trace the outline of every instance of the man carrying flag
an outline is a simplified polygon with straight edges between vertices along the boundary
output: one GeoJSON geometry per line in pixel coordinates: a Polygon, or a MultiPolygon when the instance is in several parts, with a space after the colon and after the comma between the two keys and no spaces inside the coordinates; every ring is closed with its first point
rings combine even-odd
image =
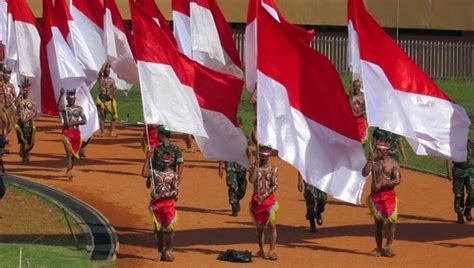
{"type": "Polygon", "coordinates": [[[415,64],[397,44],[378,24],[367,11],[362,0],[348,0],[348,26],[349,40],[348,45],[349,65],[355,77],[360,77],[364,84],[364,89],[367,119],[369,126],[375,127],[392,132],[405,138],[416,154],[438,156],[449,160],[462,162],[466,160],[467,152],[465,144],[467,138],[470,121],[463,107],[449,98],[432,80],[422,69],[415,64]],[[390,113],[384,112],[389,109],[390,113]]]}
{"type": "Polygon", "coordinates": [[[365,177],[372,173],[371,192],[368,198],[368,203],[370,211],[373,216],[375,221],[376,231],[375,238],[377,247],[369,255],[377,257],[383,256],[390,257],[395,256],[392,248],[395,237],[395,224],[398,214],[398,201],[394,190],[395,186],[399,185],[401,181],[400,168],[398,162],[393,159],[388,153],[390,146],[388,142],[378,141],[376,144],[376,151],[377,155],[374,159],[372,153],[369,153],[368,160],[362,171],[362,175],[365,177]],[[386,247],[382,249],[383,237],[383,231],[384,223],[388,224],[387,240],[386,247]]]}
{"type": "Polygon", "coordinates": [[[252,166],[250,171],[249,180],[253,185],[254,190],[250,204],[250,211],[256,226],[259,251],[257,255],[265,259],[276,260],[278,259],[275,249],[277,236],[276,221],[276,215],[279,209],[279,204],[276,199],[275,195],[278,185],[278,168],[271,166],[268,162],[272,151],[271,147],[259,145],[257,163],[252,166]],[[270,228],[270,249],[267,255],[264,250],[264,232],[267,226],[270,228]]]}

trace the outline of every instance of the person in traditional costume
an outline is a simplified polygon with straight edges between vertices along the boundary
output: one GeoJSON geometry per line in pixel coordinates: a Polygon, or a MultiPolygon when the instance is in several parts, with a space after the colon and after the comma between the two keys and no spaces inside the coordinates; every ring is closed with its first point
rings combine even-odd
{"type": "Polygon", "coordinates": [[[275,195],[278,185],[278,168],[269,165],[268,161],[272,150],[270,147],[259,145],[258,152],[258,164],[253,164],[250,169],[249,182],[253,184],[254,189],[250,204],[250,212],[256,225],[257,233],[257,237],[259,248],[258,256],[266,259],[275,260],[278,258],[275,250],[277,234],[276,223],[276,215],[279,209],[279,205],[275,195]],[[264,250],[264,229],[268,226],[270,230],[270,249],[267,255],[264,250]]]}
{"type": "Polygon", "coordinates": [[[352,82],[352,89],[348,97],[352,110],[353,115],[355,116],[358,128],[359,137],[364,145],[368,139],[368,131],[367,122],[365,116],[366,111],[365,106],[365,101],[364,94],[361,90],[362,86],[362,81],[357,79],[352,82]]]}
{"type": "Polygon", "coordinates": [[[165,261],[174,261],[173,250],[173,240],[178,218],[176,208],[176,202],[179,190],[179,176],[170,166],[173,160],[172,156],[169,152],[163,151],[155,161],[148,156],[142,170],[142,176],[147,178],[146,186],[152,189],[150,196],[151,196],[149,207],[155,227],[154,233],[155,233],[157,240],[159,254],[161,254],[160,260],[165,261]]]}
{"type": "Polygon", "coordinates": [[[159,160],[159,156],[164,152],[170,153],[172,160],[170,166],[173,171],[177,172],[180,178],[182,174],[184,165],[184,160],[182,152],[180,148],[176,144],[172,143],[170,139],[171,135],[171,131],[167,130],[164,126],[160,126],[158,130],[158,137],[159,145],[154,149],[152,153],[152,157],[153,161],[157,162],[159,160]]]}
{"type": "Polygon", "coordinates": [[[10,82],[12,70],[5,67],[2,71],[0,94],[0,103],[2,127],[2,132],[6,137],[15,126],[17,114],[15,105],[14,104],[17,95],[16,93],[15,86],[10,82]]]}
{"type": "Polygon", "coordinates": [[[367,162],[362,171],[362,175],[366,177],[372,173],[371,192],[368,198],[368,204],[370,212],[373,216],[375,221],[376,231],[375,237],[376,241],[376,248],[370,252],[370,255],[378,257],[381,256],[392,257],[395,255],[393,251],[393,245],[395,237],[395,224],[398,214],[398,205],[397,196],[395,190],[395,186],[399,185],[401,181],[400,168],[399,163],[391,157],[388,152],[390,148],[390,144],[386,141],[379,140],[376,144],[376,151],[377,155],[374,159],[372,153],[369,153],[367,162]],[[388,231],[386,235],[386,247],[382,247],[384,231],[384,224],[388,224],[388,231]]]}
{"type": "Polygon", "coordinates": [[[118,120],[118,116],[117,103],[114,97],[117,90],[116,84],[113,78],[110,77],[111,64],[108,62],[106,62],[101,69],[98,80],[99,89],[99,93],[96,99],[96,105],[98,109],[99,118],[100,124],[100,137],[104,136],[105,122],[107,114],[110,114],[111,118],[110,127],[110,131],[109,136],[116,137],[117,135],[115,131],[116,121],[118,120]]]}
{"type": "Polygon", "coordinates": [[[63,136],[63,141],[66,153],[67,163],[66,177],[71,181],[74,177],[73,168],[75,159],[79,159],[80,157],[79,153],[83,143],[79,127],[80,125],[84,125],[88,122],[81,106],[75,104],[76,96],[76,90],[67,90],[66,99],[67,104],[65,103],[64,98],[65,90],[61,88],[58,104],[58,110],[63,121],[63,128],[62,132],[63,136]]]}
{"type": "Polygon", "coordinates": [[[20,87],[20,93],[18,97],[15,101],[16,109],[18,113],[18,117],[17,121],[15,125],[15,129],[17,134],[18,142],[20,145],[20,155],[23,164],[29,164],[29,152],[34,148],[35,140],[36,128],[34,124],[34,121],[38,115],[38,111],[36,103],[31,99],[30,100],[29,95],[31,84],[28,79],[24,79],[19,87],[20,87]]]}

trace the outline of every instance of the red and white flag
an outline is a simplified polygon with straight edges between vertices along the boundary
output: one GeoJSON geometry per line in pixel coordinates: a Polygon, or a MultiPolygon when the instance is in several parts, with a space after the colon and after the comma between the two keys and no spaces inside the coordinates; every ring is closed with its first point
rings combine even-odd
{"type": "Polygon", "coordinates": [[[131,40],[129,31],[124,24],[115,0],[105,0],[104,29],[104,43],[107,56],[115,73],[122,79],[130,83],[138,83],[138,72],[132,51],[130,39],[131,40]]]}
{"type": "Polygon", "coordinates": [[[6,0],[0,0],[0,45],[6,45],[6,41],[7,25],[8,9],[6,0]]]}
{"type": "Polygon", "coordinates": [[[315,34],[313,30],[307,31],[290,23],[284,18],[273,0],[249,0],[246,29],[245,30],[244,52],[246,88],[252,93],[256,88],[257,80],[257,68],[256,63],[257,55],[256,51],[257,45],[256,37],[257,23],[257,7],[260,3],[266,11],[278,22],[289,31],[298,39],[309,46],[309,45],[315,34]]]}
{"type": "Polygon", "coordinates": [[[297,168],[306,182],[339,199],[355,204],[359,204],[365,180],[360,172],[367,161],[360,140],[355,119],[353,115],[338,74],[331,62],[323,55],[309,47],[296,36],[295,31],[279,22],[274,17],[263,5],[257,5],[257,12],[257,118],[257,135],[259,142],[277,149],[280,157],[297,168]]]}
{"type": "Polygon", "coordinates": [[[61,88],[67,89],[75,89],[85,82],[85,75],[81,67],[76,60],[74,55],[65,40],[54,17],[53,6],[51,0],[43,0],[43,39],[46,45],[46,49],[49,68],[55,99],[58,100],[59,98],[61,88]]]}
{"type": "Polygon", "coordinates": [[[34,16],[25,0],[19,0],[11,1],[7,1],[7,22],[5,56],[5,65],[13,71],[11,81],[16,87],[19,81],[24,77],[28,78],[32,84],[30,96],[37,104],[40,108],[42,104],[41,99],[41,61],[40,57],[41,45],[41,39],[39,31],[39,26],[34,16]]]}
{"type": "Polygon", "coordinates": [[[191,0],[190,6],[192,53],[192,59],[216,71],[230,74],[242,78],[243,76],[241,60],[232,36],[231,30],[224,16],[218,6],[216,0],[191,0]]]}
{"type": "Polygon", "coordinates": [[[82,107],[87,119],[87,124],[79,127],[81,131],[81,136],[83,140],[88,140],[99,127],[99,122],[97,108],[93,98],[89,91],[95,83],[98,76],[98,71],[92,58],[92,53],[86,43],[84,38],[80,34],[76,25],[71,16],[65,0],[55,0],[55,18],[59,28],[64,37],[67,41],[73,53],[76,57],[76,61],[78,62],[85,73],[86,77],[85,83],[82,83],[76,91],[76,103],[82,107]]]}
{"type": "MultiPolygon", "coordinates": [[[[77,29],[73,29],[83,37],[92,54],[92,59],[94,62],[94,67],[98,73],[100,69],[105,62],[106,58],[106,54],[103,37],[104,35],[104,28],[103,19],[104,21],[105,8],[100,0],[71,0],[70,12],[77,29]]],[[[118,78],[112,67],[110,76],[115,79],[118,88],[124,90],[130,89],[132,85],[118,78]]]]}
{"type": "Polygon", "coordinates": [[[350,40],[348,51],[350,52],[350,65],[356,77],[361,76],[365,92],[367,117],[369,125],[378,127],[405,137],[409,144],[418,155],[432,155],[460,162],[466,160],[467,153],[466,144],[470,121],[463,107],[451,100],[432,80],[426,73],[412,61],[394,41],[390,38],[370,15],[365,8],[362,0],[348,0],[348,28],[350,40]]]}
{"type": "Polygon", "coordinates": [[[169,26],[168,23],[154,0],[135,0],[135,2],[141,6],[149,16],[151,16],[155,21],[162,29],[166,35],[175,46],[177,46],[176,40],[174,36],[172,31],[169,26]]]}
{"type": "Polygon", "coordinates": [[[137,47],[137,58],[145,119],[146,124],[163,124],[171,130],[195,135],[198,144],[205,157],[213,159],[237,162],[245,166],[249,166],[249,161],[246,155],[247,141],[237,122],[237,112],[242,89],[243,81],[231,75],[223,74],[207,68],[179,53],[176,47],[165,37],[165,33],[156,24],[138,5],[132,5],[132,15],[135,43],[137,47]]]}
{"type": "MultiPolygon", "coordinates": [[[[72,19],[68,21],[70,28],[73,46],[88,47],[89,49],[81,49],[81,52],[75,48],[76,55],[80,61],[80,62],[84,64],[85,69],[92,70],[98,74],[106,59],[105,49],[102,41],[103,33],[103,20],[104,8],[99,0],[90,0],[86,1],[82,0],[72,0],[70,6],[70,12],[72,19]]],[[[95,80],[98,79],[96,75],[95,80]]]]}
{"type": "Polygon", "coordinates": [[[188,57],[192,59],[192,47],[191,30],[190,7],[190,0],[172,0],[173,31],[178,45],[179,51],[188,57]]]}

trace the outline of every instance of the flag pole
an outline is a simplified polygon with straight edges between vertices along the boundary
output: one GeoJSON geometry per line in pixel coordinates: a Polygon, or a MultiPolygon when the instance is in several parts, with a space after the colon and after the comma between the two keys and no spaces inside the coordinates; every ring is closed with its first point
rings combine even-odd
{"type": "Polygon", "coordinates": [[[396,31],[396,35],[397,45],[399,42],[399,31],[400,15],[400,0],[397,0],[397,20],[396,31]]]}

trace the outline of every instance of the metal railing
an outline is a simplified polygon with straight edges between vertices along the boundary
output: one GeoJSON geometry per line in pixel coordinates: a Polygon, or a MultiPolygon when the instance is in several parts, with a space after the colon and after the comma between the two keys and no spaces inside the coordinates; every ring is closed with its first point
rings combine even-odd
{"type": "MultiPolygon", "coordinates": [[[[401,47],[415,63],[419,66],[432,78],[474,78],[474,43],[470,42],[457,42],[422,40],[400,40],[399,43],[401,47]]],[[[339,72],[345,72],[349,71],[347,67],[346,46],[347,48],[347,37],[317,36],[311,43],[311,47],[317,50],[329,58],[339,72]]],[[[244,59],[243,55],[244,51],[244,33],[236,32],[233,36],[242,59],[244,59]]]]}

